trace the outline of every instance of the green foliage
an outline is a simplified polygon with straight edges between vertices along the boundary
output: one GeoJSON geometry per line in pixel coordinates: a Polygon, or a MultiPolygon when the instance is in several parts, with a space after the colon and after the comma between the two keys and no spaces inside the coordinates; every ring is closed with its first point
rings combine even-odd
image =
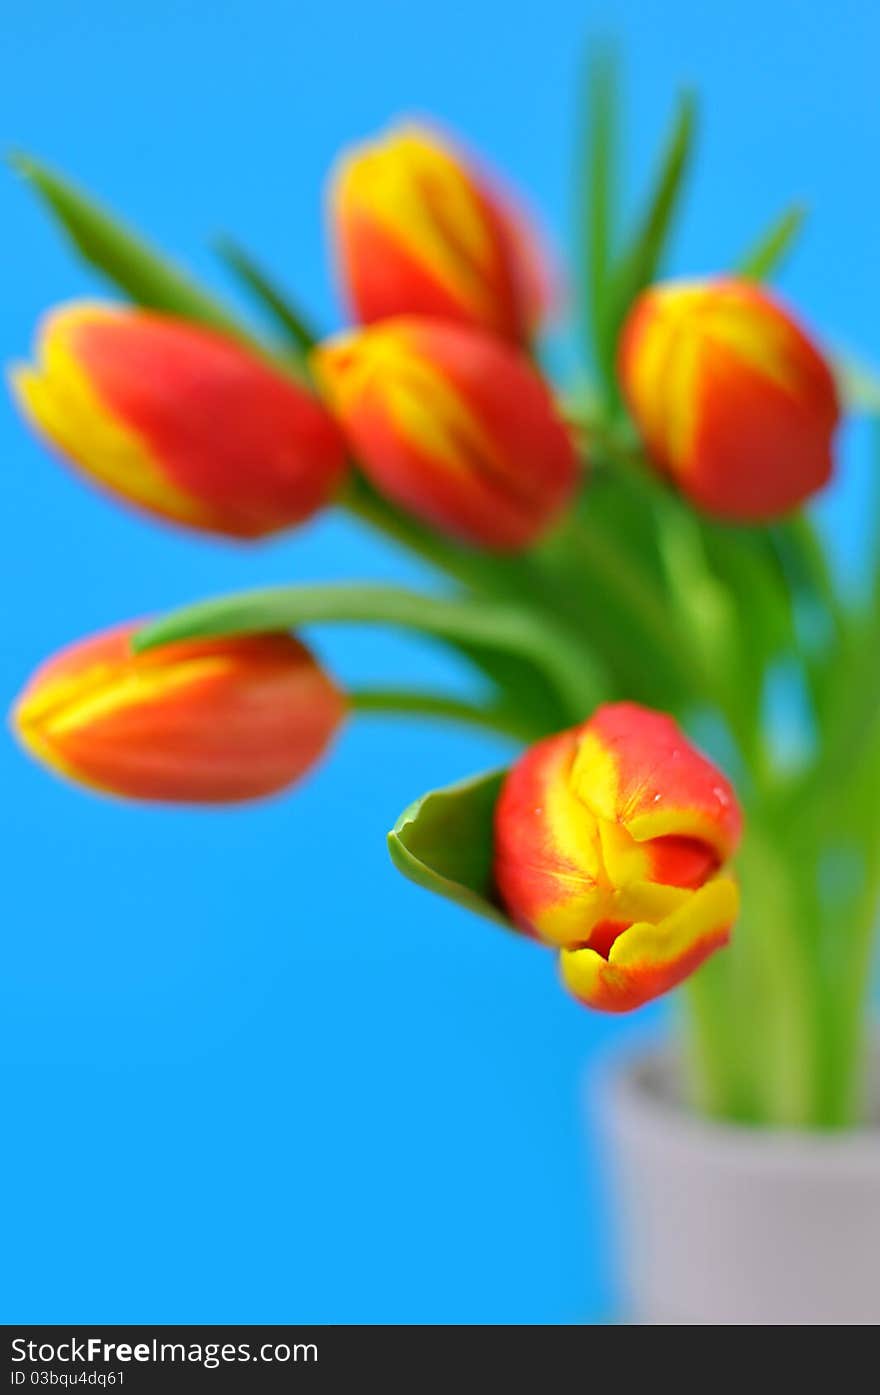
{"type": "Polygon", "coordinates": [[[694,94],[686,91],[680,95],[666,145],[644,208],[631,239],[622,251],[612,278],[613,291],[612,298],[611,327],[614,339],[636,296],[657,278],[692,163],[697,132],[697,106],[694,94]]]}
{"type": "Polygon", "coordinates": [[[580,194],[579,239],[586,250],[583,262],[585,274],[581,281],[581,316],[592,340],[594,362],[608,389],[613,389],[613,375],[606,372],[613,358],[613,339],[609,316],[607,291],[610,283],[615,209],[614,171],[616,163],[618,132],[618,64],[613,50],[606,46],[597,47],[588,58],[584,128],[582,133],[583,155],[583,176],[577,175],[576,186],[580,194]]]}
{"type": "Polygon", "coordinates": [[[581,304],[581,318],[608,406],[619,406],[614,364],[617,344],[623,322],[636,296],[658,276],[676,218],[693,157],[697,131],[697,107],[694,95],[685,91],[679,96],[667,140],[641,213],[629,238],[618,246],[615,228],[615,192],[618,186],[617,149],[619,69],[613,51],[601,47],[591,56],[587,70],[582,173],[578,183],[584,192],[579,217],[578,241],[584,247],[581,304]]]}
{"type": "Polygon", "coordinates": [[[246,337],[240,326],[222,304],[203,290],[180,269],[154,249],[138,234],[126,226],[70,182],[29,156],[18,154],[13,157],[13,165],[29,182],[46,205],[83,259],[135,302],[143,307],[174,314],[239,337],[246,337]]]}
{"type": "Polygon", "coordinates": [[[415,883],[511,930],[515,928],[500,906],[494,893],[492,873],[493,851],[492,821],[494,808],[504,777],[504,771],[494,771],[428,793],[405,810],[388,836],[389,851],[397,869],[415,883]]]}
{"type": "Polygon", "coordinates": [[[742,259],[736,269],[739,276],[758,281],[764,281],[776,273],[789,256],[803,229],[807,214],[805,206],[795,204],[784,212],[763,234],[742,259]]]}
{"type": "Polygon", "coordinates": [[[440,597],[410,592],[400,588],[363,583],[281,587],[212,600],[174,612],[146,627],[134,641],[139,651],[179,640],[227,634],[287,630],[307,625],[343,622],[377,624],[414,631],[440,640],[464,655],[497,683],[501,695],[516,705],[528,734],[544,734],[589,711],[600,697],[590,660],[558,635],[552,621],[537,621],[528,611],[515,605],[476,600],[472,597],[440,597]],[[538,696],[538,703],[527,702],[529,691],[538,696]]]}
{"type": "Polygon", "coordinates": [[[291,299],[249,254],[234,241],[224,238],[216,243],[215,250],[222,261],[280,330],[300,361],[306,363],[311,349],[315,346],[318,336],[291,299]]]}

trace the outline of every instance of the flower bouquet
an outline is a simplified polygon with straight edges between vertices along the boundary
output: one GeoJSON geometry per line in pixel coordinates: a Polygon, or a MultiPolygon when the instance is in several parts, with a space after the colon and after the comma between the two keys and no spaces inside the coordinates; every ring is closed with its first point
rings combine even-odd
{"type": "Polygon", "coordinates": [[[612,58],[600,53],[590,63],[579,186],[581,214],[570,275],[559,276],[526,214],[494,175],[444,131],[409,122],[344,153],[330,178],[328,222],[350,328],[329,338],[314,331],[287,292],[237,244],[220,251],[272,330],[262,335],[60,175],[21,155],[16,164],[82,256],[128,300],[62,306],[43,321],[32,365],[14,369],[11,387],[26,418],[86,479],[149,516],[179,527],[254,542],[340,508],[432,566],[441,585],[427,593],[358,582],[277,588],[212,600],[83,640],[42,666],[25,689],[13,717],[20,739],[41,762],[99,792],[141,800],[230,803],[285,791],[316,764],[344,718],[373,710],[469,723],[505,734],[521,747],[510,765],[421,795],[388,835],[394,865],[419,885],[535,942],[537,973],[556,961],[563,987],[590,1010],[622,1013],[680,985],[689,1111],[717,1121],[700,1127],[754,1142],[761,1130],[850,1131],[863,1119],[871,949],[880,882],[880,566],[864,595],[842,590],[806,506],[834,477],[834,437],[843,411],[880,412],[880,389],[865,371],[832,358],[766,286],[801,231],[801,210],[785,211],[733,265],[702,279],[662,280],[665,253],[693,156],[695,100],[682,96],[639,217],[624,231],[617,216],[617,88],[612,58]],[[431,636],[464,657],[476,676],[471,700],[424,688],[341,692],[296,633],[338,621],[397,627],[431,636]],[[575,329],[578,366],[564,383],[549,373],[546,325],[564,317],[575,329]]]}

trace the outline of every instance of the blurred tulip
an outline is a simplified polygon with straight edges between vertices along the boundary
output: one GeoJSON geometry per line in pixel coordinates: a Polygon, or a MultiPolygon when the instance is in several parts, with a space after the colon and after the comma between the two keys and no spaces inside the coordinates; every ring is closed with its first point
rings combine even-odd
{"type": "Polygon", "coordinates": [[[343,718],[345,700],[302,643],[284,633],[238,636],[178,642],[135,655],[129,642],[141,624],[131,623],[80,642],[56,656],[38,670],[18,702],[12,718],[21,741],[38,760],[73,780],[104,792],[141,800],[210,804],[238,802],[272,794],[297,781],[318,760],[343,718]]]}
{"type": "Polygon", "coordinates": [[[496,808],[496,882],[503,903],[522,931],[560,949],[563,981],[576,998],[593,1007],[616,1012],[632,1009],[675,986],[727,940],[738,910],[737,884],[720,870],[737,846],[742,822],[733,789],[715,767],[691,747],[671,718],[627,702],[603,706],[583,725],[541,741],[526,752],[509,773],[496,808]]]}
{"type": "Polygon", "coordinates": [[[354,316],[363,323],[409,314],[435,316],[488,330],[522,343],[528,339],[548,306],[550,280],[537,239],[521,211],[513,207],[465,157],[432,130],[406,123],[343,156],[336,169],[331,190],[331,208],[341,276],[354,316]]]}
{"type": "Polygon", "coordinates": [[[12,383],[20,404],[37,429],[101,487],[149,512],[199,530],[254,539],[303,521],[327,503],[342,479],[345,456],[339,432],[323,407],[306,389],[233,340],[184,321],[134,309],[81,303],[55,309],[43,322],[37,345],[38,365],[13,369],[12,383]]]}
{"type": "Polygon", "coordinates": [[[340,336],[321,346],[315,356],[316,373],[363,469],[379,490],[420,519],[463,540],[492,550],[523,549],[544,533],[568,503],[576,487],[577,471],[573,442],[543,381],[520,351],[483,332],[433,320],[404,317],[340,336]]]}
{"type": "Polygon", "coordinates": [[[619,354],[620,377],[627,402],[642,433],[651,459],[700,507],[718,516],[743,521],[769,520],[792,510],[826,484],[832,471],[832,437],[840,414],[837,394],[829,366],[801,328],[767,293],[746,281],[724,278],[712,281],[671,283],[649,289],[636,303],[623,330],[619,354]]]}

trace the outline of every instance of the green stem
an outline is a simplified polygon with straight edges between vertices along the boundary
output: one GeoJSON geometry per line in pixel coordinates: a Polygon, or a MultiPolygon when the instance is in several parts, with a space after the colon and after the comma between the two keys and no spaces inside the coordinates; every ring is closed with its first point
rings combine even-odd
{"type": "Polygon", "coordinates": [[[680,638],[671,632],[669,613],[661,594],[652,586],[631,556],[622,556],[613,539],[592,524],[589,519],[577,518],[572,521],[571,528],[572,539],[591,570],[602,577],[633,618],[639,621],[672,666],[679,667],[682,662],[682,649],[680,638]]]}
{"type": "Polygon", "coordinates": [[[683,1009],[687,1065],[693,1102],[701,1111],[714,1117],[755,1123],[758,1113],[748,1073],[743,1070],[743,1060],[738,1040],[740,1028],[731,991],[731,977],[728,950],[711,959],[685,984],[679,997],[683,1009]]]}
{"type": "Polygon", "coordinates": [[[389,688],[348,690],[349,705],[359,713],[383,715],[400,715],[437,718],[492,731],[519,740],[528,740],[540,735],[531,724],[502,704],[482,705],[435,693],[389,688]]]}
{"type": "Polygon", "coordinates": [[[826,609],[835,627],[840,631],[846,630],[847,621],[846,613],[839,596],[827,554],[814,523],[808,514],[802,510],[778,527],[781,535],[788,538],[796,552],[806,578],[813,588],[817,597],[826,609]]]}
{"type": "Polygon", "coordinates": [[[850,1126],[859,1120],[870,1035],[870,989],[877,923],[877,885],[872,890],[857,926],[853,942],[849,945],[841,983],[832,1006],[828,1047],[830,1088],[826,1097],[826,1108],[823,1123],[830,1127],[850,1126]]]}
{"type": "Polygon", "coordinates": [[[353,471],[338,502],[343,509],[375,531],[401,545],[437,569],[481,593],[510,599],[514,596],[535,596],[530,581],[532,564],[528,555],[512,556],[488,553],[453,542],[399,511],[374,490],[362,475],[353,471]]]}
{"type": "Polygon", "coordinates": [[[608,675],[584,634],[582,601],[553,569],[546,551],[513,555],[486,553],[451,542],[403,515],[379,496],[361,476],[354,475],[339,503],[361,521],[402,545],[480,596],[517,604],[519,630],[534,633],[539,646],[552,660],[550,668],[561,687],[571,721],[582,720],[593,707],[610,695],[608,675]]]}
{"type": "Polygon", "coordinates": [[[560,589],[565,592],[566,617],[584,641],[600,653],[614,677],[615,693],[660,705],[668,704],[670,692],[680,692],[682,655],[674,651],[650,606],[643,610],[641,600],[655,598],[641,591],[639,576],[628,573],[627,565],[591,526],[587,527],[570,518],[552,541],[552,554],[548,551],[547,560],[560,578],[560,589]]]}
{"type": "Polygon", "coordinates": [[[756,1088],[763,1117],[770,1124],[809,1127],[817,1122],[816,1082],[819,1059],[819,1007],[816,978],[816,960],[803,927],[815,911],[803,889],[804,869],[796,859],[787,858],[777,829],[763,828],[756,810],[747,815],[747,827],[740,859],[744,898],[743,915],[734,940],[738,961],[735,965],[740,1048],[750,1061],[749,1069],[756,1088]]]}
{"type": "MultiPolygon", "coordinates": [[[[837,898],[824,910],[822,943],[824,950],[822,961],[826,984],[824,1030],[822,1045],[822,1123],[832,1128],[854,1124],[859,1115],[869,1035],[870,1011],[870,992],[880,896],[880,840],[877,820],[865,807],[864,791],[859,789],[860,782],[848,782],[854,808],[850,816],[851,841],[862,849],[863,881],[856,894],[842,902],[837,898]]],[[[877,746],[870,757],[862,756],[864,784],[873,805],[877,783],[877,746]]],[[[841,832],[846,836],[847,826],[841,819],[841,832]]]]}

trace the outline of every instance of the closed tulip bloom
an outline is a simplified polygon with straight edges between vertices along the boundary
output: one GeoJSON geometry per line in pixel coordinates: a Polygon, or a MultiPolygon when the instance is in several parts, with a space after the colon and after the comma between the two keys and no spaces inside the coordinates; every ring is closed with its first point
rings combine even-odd
{"type": "Polygon", "coordinates": [[[364,324],[403,314],[436,316],[487,330],[524,343],[536,327],[549,299],[549,278],[536,239],[523,214],[500,195],[477,169],[437,133],[414,124],[403,124],[378,139],[349,151],[339,162],[331,186],[331,213],[341,276],[354,317],[364,324]]]}
{"type": "Polygon", "coordinates": [[[502,789],[495,813],[495,877],[500,898],[521,931],[559,949],[565,986],[585,1004],[614,1013],[629,1010],[670,989],[695,970],[708,955],[726,943],[738,910],[738,887],[723,868],[739,841],[741,821],[735,794],[722,774],[690,745],[671,718],[628,702],[603,706],[584,724],[544,740],[529,749],[512,769],[502,789]]]}
{"type": "Polygon", "coordinates": [[[45,319],[38,338],[36,366],[15,368],[11,381],[19,402],[37,430],[99,486],[141,509],[195,529],[242,538],[258,538],[304,521],[328,502],[341,480],[346,455],[338,430],[323,406],[305,389],[234,340],[175,318],[140,310],[83,303],[58,308],[45,319]]]}
{"type": "Polygon", "coordinates": [[[626,400],[644,438],[650,457],[697,506],[720,517],[743,521],[770,520],[795,508],[827,483],[832,471],[832,440],[840,413],[836,388],[827,363],[799,325],[767,293],[748,282],[727,278],[702,282],[675,282],[651,288],[635,304],[624,329],[619,352],[620,377],[626,400]]]}
{"type": "Polygon", "coordinates": [[[317,762],[343,718],[344,698],[302,643],[284,633],[238,636],[177,642],[136,655],[130,642],[139,625],[129,624],[80,642],[56,656],[37,671],[17,704],[12,720],[22,742],[37,759],[64,776],[102,792],[139,800],[209,804],[240,802],[272,794],[299,780],[317,762]]]}
{"type": "Polygon", "coordinates": [[[577,470],[573,442],[542,379],[520,351],[483,332],[426,319],[401,318],[332,339],[316,352],[316,373],[363,470],[381,492],[418,518],[457,538],[485,548],[511,551],[526,547],[547,530],[568,503],[576,486],[577,470]]]}

